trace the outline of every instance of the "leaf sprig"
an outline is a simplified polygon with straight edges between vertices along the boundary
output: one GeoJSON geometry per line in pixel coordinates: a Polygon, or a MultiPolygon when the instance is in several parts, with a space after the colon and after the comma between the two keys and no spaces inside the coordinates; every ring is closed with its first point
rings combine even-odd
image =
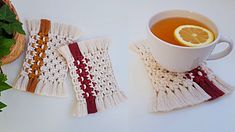
{"type": "MultiPolygon", "coordinates": [[[[17,20],[16,17],[15,13],[10,9],[8,5],[2,3],[5,3],[1,0],[0,1],[0,40],[0,60],[3,59],[2,58],[10,53],[10,49],[15,43],[16,42],[13,37],[16,32],[20,33],[21,34],[25,34],[25,33],[22,27],[22,23],[17,20]]],[[[6,83],[7,79],[7,76],[4,74],[3,73],[1,69],[0,70],[0,95],[1,97],[1,92],[11,88],[11,86],[6,83]]],[[[0,103],[0,112],[3,110],[1,109],[7,106],[7,105],[1,102],[0,103]]],[[[2,64],[0,61],[0,62],[0,69],[2,64]]]]}
{"type": "Polygon", "coordinates": [[[22,27],[22,23],[20,22],[16,19],[16,15],[11,11],[8,5],[4,4],[0,9],[0,58],[9,54],[10,53],[10,49],[13,44],[15,44],[15,40],[12,38],[14,33],[18,32],[18,33],[22,34],[26,34],[25,33],[22,27]]]}

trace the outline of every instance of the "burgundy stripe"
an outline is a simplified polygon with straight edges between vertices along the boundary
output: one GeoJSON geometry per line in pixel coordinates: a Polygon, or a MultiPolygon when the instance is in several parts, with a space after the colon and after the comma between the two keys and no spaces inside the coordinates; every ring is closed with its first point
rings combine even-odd
{"type": "MultiPolygon", "coordinates": [[[[211,81],[207,78],[207,74],[199,67],[199,68],[194,69],[188,73],[192,73],[194,77],[193,80],[195,82],[209,95],[211,96],[211,99],[209,100],[213,100],[219,97],[224,95],[225,93],[219,89],[219,88],[214,85],[212,81],[211,81]],[[199,75],[198,72],[201,72],[202,74],[203,75],[199,75]]],[[[188,75],[187,73],[188,78],[192,78],[188,75]]]]}
{"type": "Polygon", "coordinates": [[[77,43],[71,43],[73,44],[69,44],[68,46],[72,55],[74,58],[75,59],[74,64],[77,68],[77,71],[76,71],[79,76],[78,79],[79,82],[81,82],[81,86],[80,84],[81,89],[85,92],[83,95],[86,100],[88,113],[90,114],[92,113],[96,113],[97,111],[96,105],[95,102],[95,96],[93,96],[93,92],[94,92],[93,88],[91,87],[92,85],[91,80],[87,77],[90,76],[91,76],[86,69],[90,69],[89,68],[85,63],[89,60],[84,58],[77,43]],[[78,61],[80,62],[78,65],[78,61]]]}

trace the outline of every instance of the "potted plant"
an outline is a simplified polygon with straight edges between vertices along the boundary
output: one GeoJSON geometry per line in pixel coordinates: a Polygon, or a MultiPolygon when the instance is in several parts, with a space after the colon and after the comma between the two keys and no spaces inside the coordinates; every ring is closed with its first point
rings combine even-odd
{"type": "MultiPolygon", "coordinates": [[[[3,72],[1,68],[2,65],[5,64],[9,63],[13,61],[17,58],[18,58],[24,49],[25,41],[25,36],[24,38],[25,33],[22,27],[22,23],[20,22],[18,17],[16,11],[13,6],[10,2],[9,0],[0,0],[0,95],[1,97],[1,92],[10,88],[12,87],[6,83],[7,78],[5,74],[3,72]]],[[[2,108],[6,107],[6,104],[5,104],[0,101],[0,113],[2,109],[2,108]]]]}

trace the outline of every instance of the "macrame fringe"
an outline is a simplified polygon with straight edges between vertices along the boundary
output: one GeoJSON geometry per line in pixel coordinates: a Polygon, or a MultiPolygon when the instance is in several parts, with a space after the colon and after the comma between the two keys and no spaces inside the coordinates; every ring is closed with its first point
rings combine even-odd
{"type": "Polygon", "coordinates": [[[36,94],[49,96],[50,94],[50,90],[52,87],[53,86],[49,83],[44,83],[44,81],[42,87],[38,87],[36,88],[40,89],[39,93],[36,93],[36,94]]]}
{"type": "Polygon", "coordinates": [[[210,99],[211,97],[203,91],[202,90],[201,88],[196,86],[194,87],[190,87],[186,88],[182,86],[179,86],[179,88],[173,90],[169,89],[156,91],[156,94],[154,98],[155,100],[153,101],[152,108],[153,112],[166,112],[185,107],[195,105],[201,103],[210,99]]]}
{"type": "Polygon", "coordinates": [[[30,34],[31,35],[39,32],[40,26],[40,21],[36,20],[26,20],[27,28],[30,34]]]}
{"type": "Polygon", "coordinates": [[[70,51],[69,47],[66,45],[61,47],[58,49],[58,52],[68,61],[72,63],[73,63],[74,60],[70,51]]]}
{"type": "Polygon", "coordinates": [[[20,73],[16,79],[15,83],[13,84],[13,88],[23,91],[26,91],[27,86],[29,79],[28,75],[21,74],[20,73]]]}
{"type": "Polygon", "coordinates": [[[117,105],[124,101],[126,98],[126,97],[122,91],[117,91],[115,92],[114,92],[110,95],[104,95],[103,97],[97,96],[96,99],[96,104],[98,112],[101,112],[107,109],[112,108],[117,105]]]}
{"type": "Polygon", "coordinates": [[[201,68],[206,72],[209,80],[212,81],[213,84],[222,91],[226,94],[229,94],[234,88],[234,87],[230,85],[214,74],[212,70],[205,66],[205,64],[202,64],[201,68]]]}
{"type": "MultiPolygon", "coordinates": [[[[104,95],[103,97],[101,96],[96,96],[95,103],[96,103],[96,107],[98,112],[102,112],[110,108],[112,108],[122,102],[126,99],[126,96],[122,93],[124,92],[118,91],[114,92],[113,94],[109,95],[104,95]]],[[[85,99],[83,100],[85,101],[77,101],[77,99],[74,105],[73,114],[73,116],[80,117],[88,115],[87,106],[85,99]]]]}
{"type": "Polygon", "coordinates": [[[115,105],[114,99],[113,99],[112,95],[105,95],[104,98],[104,104],[106,109],[113,108],[115,105]]]}
{"type": "Polygon", "coordinates": [[[37,85],[35,90],[35,94],[47,96],[62,97],[66,96],[65,95],[64,86],[64,84],[60,82],[55,84],[51,84],[50,82],[47,82],[40,80],[37,85]]]}
{"type": "Polygon", "coordinates": [[[200,94],[199,98],[204,98],[205,101],[211,98],[211,96],[206,93],[197,83],[193,82],[192,82],[194,87],[200,94]]]}
{"type": "Polygon", "coordinates": [[[63,82],[59,82],[59,83],[56,90],[56,94],[55,95],[61,96],[65,96],[65,94],[64,83],[63,82]]]}
{"type": "Polygon", "coordinates": [[[80,101],[82,100],[78,101],[76,99],[74,106],[73,112],[73,116],[78,117],[82,117],[88,115],[87,104],[85,100],[84,98],[84,100],[80,101]]]}
{"type": "MultiPolygon", "coordinates": [[[[39,78],[39,80],[35,89],[34,95],[35,94],[49,96],[64,97],[65,95],[65,93],[63,83],[53,84],[55,85],[53,85],[48,82],[46,82],[44,81],[39,78]]],[[[14,88],[21,91],[27,91],[27,87],[29,80],[29,79],[28,75],[26,75],[22,73],[16,78],[15,84],[14,82],[13,87],[14,88]]]]}
{"type": "Polygon", "coordinates": [[[83,57],[85,53],[90,53],[94,52],[92,53],[99,51],[97,50],[101,51],[104,50],[108,50],[110,43],[111,42],[107,39],[90,39],[92,40],[88,40],[79,42],[78,43],[79,46],[81,53],[82,51],[83,57]]]}
{"type": "Polygon", "coordinates": [[[116,105],[120,103],[125,101],[127,98],[123,92],[121,91],[117,91],[119,92],[115,92],[113,95],[113,98],[116,104],[116,105]]]}
{"type": "MultiPolygon", "coordinates": [[[[54,35],[62,36],[70,39],[75,40],[82,34],[81,29],[80,31],[77,27],[69,25],[58,23],[51,23],[51,28],[49,34],[54,35]]],[[[28,31],[29,31],[31,35],[39,32],[40,26],[40,20],[26,20],[27,25],[28,29],[28,31]]]]}
{"type": "Polygon", "coordinates": [[[43,88],[45,84],[42,80],[40,80],[37,85],[35,90],[35,94],[39,94],[37,95],[43,94],[42,91],[43,88]]]}
{"type": "Polygon", "coordinates": [[[103,98],[104,97],[98,96],[97,96],[95,100],[96,105],[97,109],[97,111],[101,112],[106,110],[105,104],[103,98]]]}

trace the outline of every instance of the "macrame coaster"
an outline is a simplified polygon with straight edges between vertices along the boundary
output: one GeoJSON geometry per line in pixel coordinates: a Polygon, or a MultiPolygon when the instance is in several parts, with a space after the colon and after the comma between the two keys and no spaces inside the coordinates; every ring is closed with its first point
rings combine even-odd
{"type": "Polygon", "coordinates": [[[42,19],[39,21],[27,21],[27,25],[29,33],[29,40],[26,55],[21,72],[19,74],[14,85],[14,88],[25,91],[41,95],[54,96],[64,96],[65,92],[64,91],[64,81],[66,77],[68,68],[64,59],[58,52],[56,49],[61,46],[71,43],[75,39],[76,39],[80,32],[74,27],[62,24],[56,24],[58,23],[51,24],[50,20],[42,19]]]}
{"type": "Polygon", "coordinates": [[[232,89],[232,86],[228,85],[217,76],[214,75],[212,71],[203,64],[196,68],[191,71],[184,73],[177,73],[171,72],[165,69],[158,64],[155,60],[150,52],[149,48],[147,47],[148,43],[148,40],[144,40],[131,45],[131,48],[140,56],[143,61],[154,90],[154,95],[152,111],[155,112],[162,112],[171,111],[175,109],[181,108],[198,104],[209,100],[213,100],[226,94],[230,93],[232,89]]]}
{"type": "Polygon", "coordinates": [[[59,48],[59,52],[66,58],[70,72],[76,96],[76,99],[73,112],[73,115],[78,117],[85,116],[88,114],[99,112],[116,105],[123,101],[126,97],[119,89],[113,72],[111,63],[110,58],[108,53],[109,41],[102,39],[95,39],[93,40],[89,40],[70,44],[59,48]]]}

